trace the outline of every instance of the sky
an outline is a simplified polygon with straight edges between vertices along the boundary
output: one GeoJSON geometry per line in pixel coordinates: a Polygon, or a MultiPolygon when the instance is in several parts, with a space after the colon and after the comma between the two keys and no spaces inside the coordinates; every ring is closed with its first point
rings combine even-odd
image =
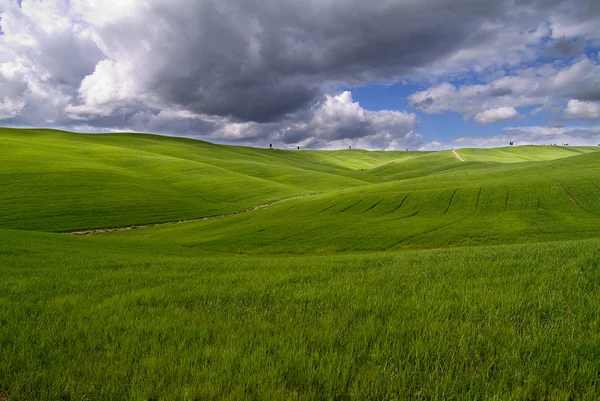
{"type": "Polygon", "coordinates": [[[47,127],[82,132],[143,132],[190,137],[220,143],[280,148],[333,149],[341,148],[434,150],[451,148],[505,146],[509,143],[600,145],[600,0],[583,0],[281,0],[0,0],[0,127],[47,127]]]}

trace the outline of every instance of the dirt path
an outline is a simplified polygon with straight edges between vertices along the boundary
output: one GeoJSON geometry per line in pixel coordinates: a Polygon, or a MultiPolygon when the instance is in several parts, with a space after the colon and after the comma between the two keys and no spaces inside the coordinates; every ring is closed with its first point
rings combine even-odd
{"type": "Polygon", "coordinates": [[[465,160],[460,156],[456,150],[457,149],[453,149],[452,152],[454,156],[462,162],[465,162],[465,160]]]}
{"type": "Polygon", "coordinates": [[[207,220],[219,219],[239,214],[266,208],[277,204],[305,197],[314,196],[318,194],[312,193],[281,199],[270,203],[259,205],[249,208],[224,214],[192,219],[174,221],[158,223],[154,223],[112,228],[108,228],[92,229],[88,230],[71,232],[72,235],[89,235],[129,230],[162,226],[184,223],[204,221],[207,220]]]}

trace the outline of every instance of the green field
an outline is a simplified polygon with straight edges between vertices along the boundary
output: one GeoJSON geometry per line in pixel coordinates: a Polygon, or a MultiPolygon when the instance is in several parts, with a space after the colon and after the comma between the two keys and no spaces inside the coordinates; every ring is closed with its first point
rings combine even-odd
{"type": "Polygon", "coordinates": [[[0,129],[0,394],[0,400],[116,399],[397,400],[576,400],[599,400],[600,394],[600,147],[527,146],[490,149],[458,149],[464,163],[450,152],[296,151],[227,146],[187,139],[137,134],[84,135],[57,131],[0,129]]]}

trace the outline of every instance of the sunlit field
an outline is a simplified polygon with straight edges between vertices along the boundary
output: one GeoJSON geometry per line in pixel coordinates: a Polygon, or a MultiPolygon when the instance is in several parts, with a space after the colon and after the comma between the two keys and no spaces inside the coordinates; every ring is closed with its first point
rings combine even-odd
{"type": "Polygon", "coordinates": [[[594,400],[600,398],[600,147],[525,146],[490,149],[457,149],[462,161],[451,152],[398,152],[278,150],[227,146],[186,139],[136,134],[83,135],[57,131],[0,129],[0,400],[113,399],[250,399],[303,400],[336,399],[411,400],[451,399],[538,400],[594,400]]]}

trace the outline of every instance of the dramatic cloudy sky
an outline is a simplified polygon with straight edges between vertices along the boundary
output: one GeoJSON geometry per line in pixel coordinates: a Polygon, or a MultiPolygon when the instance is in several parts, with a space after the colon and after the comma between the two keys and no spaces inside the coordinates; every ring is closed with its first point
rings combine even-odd
{"type": "Polygon", "coordinates": [[[264,146],[319,148],[361,147],[372,149],[431,149],[451,147],[504,145],[508,142],[600,144],[600,0],[589,0],[79,0],[0,0],[0,126],[53,127],[85,132],[140,131],[200,138],[218,142],[264,146]]]}

